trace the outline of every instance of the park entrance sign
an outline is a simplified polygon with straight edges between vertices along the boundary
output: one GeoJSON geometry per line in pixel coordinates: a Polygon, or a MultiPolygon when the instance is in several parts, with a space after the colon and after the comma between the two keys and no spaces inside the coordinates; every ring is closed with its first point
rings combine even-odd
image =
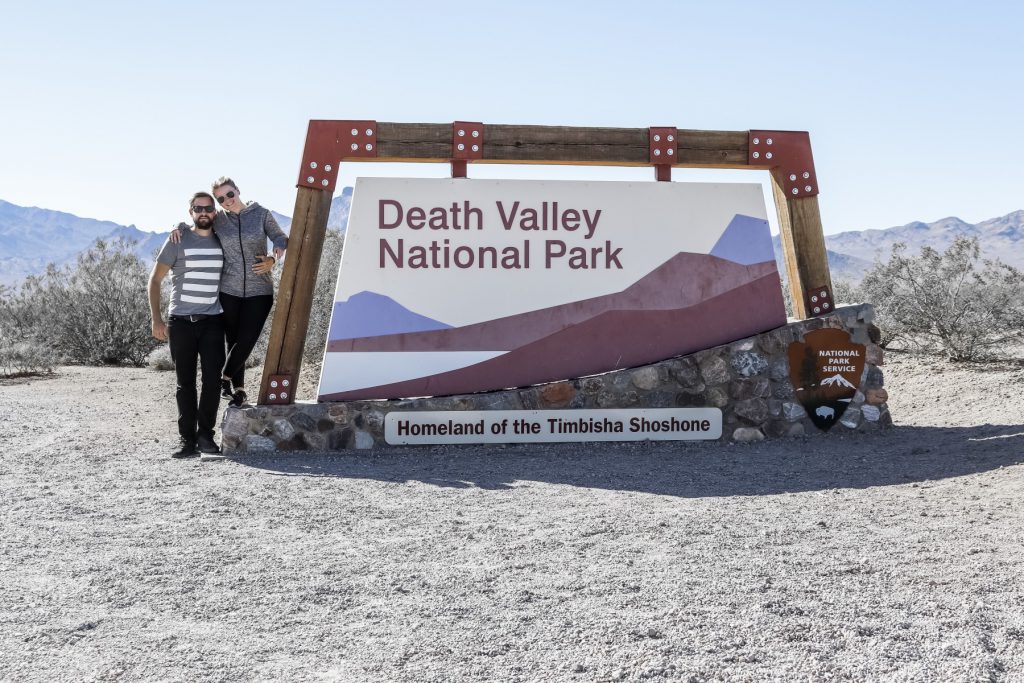
{"type": "Polygon", "coordinates": [[[318,393],[321,401],[399,398],[470,393],[568,379],[646,364],[718,345],[784,325],[786,318],[761,185],[734,183],[652,183],[360,178],[356,184],[318,393]]]}
{"type": "Polygon", "coordinates": [[[764,206],[749,207],[751,188],[679,185],[670,181],[673,167],[767,170],[775,202],[787,283],[796,319],[832,314],[831,284],[817,200],[819,190],[808,133],[799,131],[709,131],[669,127],[625,128],[453,123],[396,123],[367,120],[310,120],[301,161],[287,257],[281,277],[259,396],[261,406],[294,403],[326,227],[340,164],[350,162],[450,163],[452,180],[360,184],[356,194],[320,395],[325,401],[360,396],[405,396],[509,386],[601,372],[737,338],[782,322],[776,272],[764,251],[764,206]],[[651,166],[656,183],[484,183],[466,179],[472,164],[651,166]],[[350,279],[350,270],[364,269],[365,280],[350,279]]]}

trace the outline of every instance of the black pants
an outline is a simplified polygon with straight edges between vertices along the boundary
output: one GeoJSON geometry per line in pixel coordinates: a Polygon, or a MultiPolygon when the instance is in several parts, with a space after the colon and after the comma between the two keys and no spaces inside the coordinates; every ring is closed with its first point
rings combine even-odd
{"type": "Polygon", "coordinates": [[[235,387],[243,387],[245,364],[249,357],[259,338],[273,303],[273,295],[264,295],[249,297],[238,297],[221,292],[219,297],[224,311],[224,326],[227,345],[227,355],[222,374],[230,379],[235,387]]]}
{"type": "Polygon", "coordinates": [[[221,316],[215,316],[191,322],[187,318],[172,316],[168,322],[169,349],[174,362],[177,382],[176,399],[179,415],[178,420],[179,434],[188,441],[195,441],[197,433],[213,437],[220,397],[220,372],[224,362],[224,328],[221,316]],[[197,402],[196,379],[196,368],[197,358],[201,366],[201,391],[197,402]]]}

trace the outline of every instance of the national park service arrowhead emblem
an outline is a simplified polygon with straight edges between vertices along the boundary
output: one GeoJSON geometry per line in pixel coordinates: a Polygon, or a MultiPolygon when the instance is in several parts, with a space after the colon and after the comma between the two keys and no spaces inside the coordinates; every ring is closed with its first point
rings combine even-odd
{"type": "Polygon", "coordinates": [[[815,425],[825,432],[837,423],[857,392],[865,365],[865,345],[853,343],[848,332],[842,330],[826,328],[812,331],[806,334],[803,342],[793,342],[789,348],[790,379],[794,387],[796,396],[815,425]]]}

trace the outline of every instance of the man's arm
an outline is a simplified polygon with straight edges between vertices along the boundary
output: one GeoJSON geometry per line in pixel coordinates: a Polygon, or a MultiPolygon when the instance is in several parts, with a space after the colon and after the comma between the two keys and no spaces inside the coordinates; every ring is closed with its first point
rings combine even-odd
{"type": "Polygon", "coordinates": [[[161,285],[162,281],[171,268],[169,265],[157,262],[155,263],[150,275],[148,283],[148,292],[152,324],[152,336],[159,340],[163,341],[167,340],[167,332],[166,325],[161,316],[160,309],[160,303],[161,285]]]}

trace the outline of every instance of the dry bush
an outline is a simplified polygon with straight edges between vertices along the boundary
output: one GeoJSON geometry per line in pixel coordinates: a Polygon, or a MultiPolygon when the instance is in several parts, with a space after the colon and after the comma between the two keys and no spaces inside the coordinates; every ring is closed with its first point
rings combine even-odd
{"type": "Polygon", "coordinates": [[[5,336],[29,341],[49,348],[62,362],[88,364],[113,364],[126,362],[141,366],[158,342],[152,338],[147,294],[148,268],[134,252],[132,242],[120,239],[112,244],[99,240],[89,249],[81,254],[73,267],[58,268],[51,264],[43,276],[28,277],[18,292],[4,292],[0,300],[0,328],[5,336]]]}
{"type": "Polygon", "coordinates": [[[998,261],[981,261],[977,239],[960,235],[944,253],[925,246],[917,257],[907,256],[905,245],[895,244],[888,262],[876,264],[866,275],[859,288],[862,298],[875,304],[878,325],[885,335],[883,342],[899,341],[911,348],[939,352],[954,361],[983,360],[1024,338],[1024,273],[998,261]]]}

